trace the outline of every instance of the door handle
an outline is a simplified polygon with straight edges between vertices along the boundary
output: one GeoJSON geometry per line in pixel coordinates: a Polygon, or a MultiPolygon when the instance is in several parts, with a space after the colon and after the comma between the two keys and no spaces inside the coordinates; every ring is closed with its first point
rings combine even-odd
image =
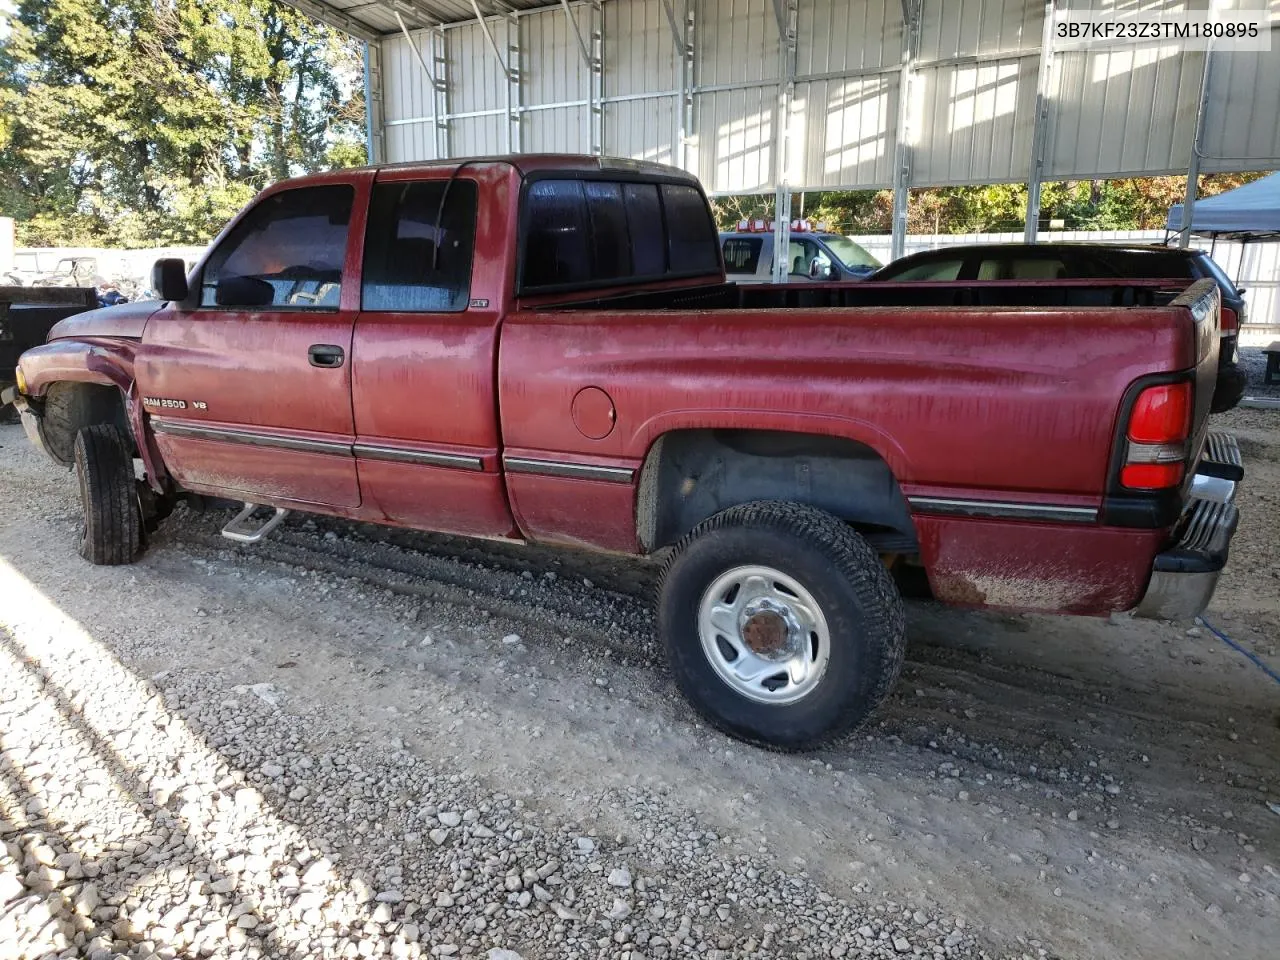
{"type": "Polygon", "coordinates": [[[323,368],[337,368],[342,366],[345,358],[344,350],[340,346],[328,344],[315,344],[308,349],[309,361],[312,366],[323,368]]]}

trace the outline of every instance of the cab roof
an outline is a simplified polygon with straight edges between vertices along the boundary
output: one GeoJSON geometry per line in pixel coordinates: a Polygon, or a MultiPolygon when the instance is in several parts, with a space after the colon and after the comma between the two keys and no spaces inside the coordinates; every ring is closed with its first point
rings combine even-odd
{"type": "Polygon", "coordinates": [[[562,172],[567,174],[636,173],[685,182],[701,189],[700,183],[695,176],[679,168],[649,161],[576,154],[541,153],[537,154],[512,154],[370,165],[336,170],[296,177],[280,182],[294,185],[341,182],[344,176],[371,171],[447,171],[451,173],[465,166],[480,164],[507,164],[516,169],[522,177],[550,172],[562,172]]]}

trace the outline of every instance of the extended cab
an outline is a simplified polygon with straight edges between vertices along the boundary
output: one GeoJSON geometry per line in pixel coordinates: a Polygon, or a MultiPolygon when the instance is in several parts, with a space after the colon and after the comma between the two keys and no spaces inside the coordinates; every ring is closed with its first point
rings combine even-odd
{"type": "Polygon", "coordinates": [[[1164,618],[1192,617],[1208,603],[1236,524],[1235,485],[1242,473],[1234,441],[1207,429],[1217,358],[1220,292],[1212,281],[919,284],[809,283],[745,287],[726,282],[712,214],[696,179],[667,166],[583,157],[523,156],[341,171],[280,183],[266,190],[226,228],[188,278],[180,261],[159,261],[153,283],[166,304],[139,304],[67,318],[21,359],[14,399],[31,439],[78,474],[85,516],[79,551],[93,563],[128,563],[138,556],[145,531],[182,495],[236,498],[248,506],[223,532],[252,541],[293,510],[422,529],[660,557],[663,561],[658,622],[676,681],[704,716],[737,736],[794,749],[852,730],[890,690],[902,663],[905,624],[895,574],[923,569],[936,599],[953,604],[1098,615],[1134,608],[1164,618]],[[257,505],[276,510],[263,527],[250,518],[257,505]]]}

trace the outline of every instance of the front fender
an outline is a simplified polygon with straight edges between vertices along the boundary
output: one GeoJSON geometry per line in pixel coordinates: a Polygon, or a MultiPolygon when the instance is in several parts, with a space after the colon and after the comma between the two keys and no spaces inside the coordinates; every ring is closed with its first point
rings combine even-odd
{"type": "Polygon", "coordinates": [[[54,383],[85,383],[116,387],[120,392],[126,416],[144,466],[149,485],[158,492],[162,492],[167,475],[162,459],[145,421],[144,410],[134,377],[134,362],[139,344],[135,341],[105,338],[58,339],[23,352],[18,365],[25,396],[37,400],[43,398],[54,383]]]}

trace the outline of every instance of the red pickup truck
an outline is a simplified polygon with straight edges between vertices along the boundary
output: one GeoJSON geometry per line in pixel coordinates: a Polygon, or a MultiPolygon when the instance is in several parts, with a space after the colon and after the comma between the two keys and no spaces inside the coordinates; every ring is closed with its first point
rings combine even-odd
{"type": "Polygon", "coordinates": [[[923,568],[934,597],[950,604],[1099,615],[1130,608],[1171,619],[1196,615],[1209,601],[1238,518],[1231,501],[1242,472],[1234,441],[1206,427],[1217,364],[1219,293],[1211,280],[1178,289],[1163,281],[740,285],[725,282],[714,219],[697,180],[666,166],[585,157],[521,156],[339,171],[271,186],[226,228],[188,278],[180,261],[159,261],[153,283],[166,302],[91,311],[60,322],[47,343],[23,354],[11,398],[34,442],[78,474],[85,516],[79,551],[93,563],[128,563],[137,557],[146,531],[182,495],[238,499],[247,507],[223,532],[253,541],[291,509],[462,535],[551,543],[662,559],[659,627],[679,686],[709,720],[737,736],[786,748],[804,748],[854,729],[889,691],[902,663],[905,621],[895,575],[923,568]],[[251,517],[260,506],[276,511],[261,527],[251,517]]]}

